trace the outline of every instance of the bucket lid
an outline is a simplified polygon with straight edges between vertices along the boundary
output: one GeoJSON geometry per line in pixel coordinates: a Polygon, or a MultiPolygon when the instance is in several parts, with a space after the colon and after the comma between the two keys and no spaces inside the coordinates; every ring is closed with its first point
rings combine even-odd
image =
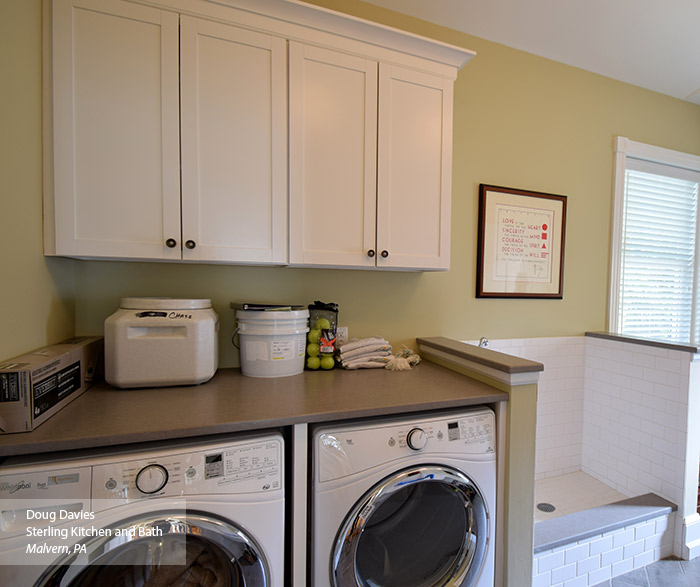
{"type": "Polygon", "coordinates": [[[275,310],[270,311],[236,310],[236,318],[240,321],[254,320],[264,322],[271,322],[291,320],[306,320],[309,316],[309,311],[305,309],[301,310],[275,310]]]}
{"type": "Polygon", "coordinates": [[[141,298],[131,297],[121,298],[120,309],[149,310],[190,310],[207,309],[211,308],[211,299],[187,299],[156,297],[147,297],[141,298]]]}

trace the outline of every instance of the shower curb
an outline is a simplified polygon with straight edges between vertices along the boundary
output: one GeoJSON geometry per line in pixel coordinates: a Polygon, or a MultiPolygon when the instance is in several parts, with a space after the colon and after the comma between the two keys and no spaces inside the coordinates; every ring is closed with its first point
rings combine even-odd
{"type": "Polygon", "coordinates": [[[534,554],[553,549],[599,535],[610,532],[676,511],[678,506],[653,493],[643,495],[582,511],[535,523],[534,536],[534,554]]]}

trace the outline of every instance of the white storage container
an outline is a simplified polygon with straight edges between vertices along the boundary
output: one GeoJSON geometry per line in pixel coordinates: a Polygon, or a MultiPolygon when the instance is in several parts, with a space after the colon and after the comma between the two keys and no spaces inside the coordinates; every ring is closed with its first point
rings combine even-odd
{"type": "Polygon", "coordinates": [[[298,374],[303,371],[306,345],[306,334],[309,330],[308,324],[309,310],[269,311],[238,310],[236,314],[238,328],[241,370],[243,375],[254,377],[278,377],[298,374]]]}
{"type": "Polygon", "coordinates": [[[219,320],[208,299],[122,298],[119,310],[105,320],[105,380],[112,385],[123,388],[186,385],[203,383],[213,376],[218,366],[218,342],[219,320]]]}

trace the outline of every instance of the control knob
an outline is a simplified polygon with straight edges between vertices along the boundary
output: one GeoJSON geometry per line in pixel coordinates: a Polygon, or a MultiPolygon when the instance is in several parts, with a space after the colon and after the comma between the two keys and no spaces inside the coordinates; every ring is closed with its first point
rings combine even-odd
{"type": "Polygon", "coordinates": [[[162,465],[154,464],[150,464],[141,469],[138,473],[136,477],[135,483],[138,490],[145,494],[152,494],[161,490],[166,484],[168,480],[168,472],[162,465]]]}
{"type": "Polygon", "coordinates": [[[417,427],[410,430],[407,435],[406,440],[408,446],[413,450],[417,451],[422,449],[426,446],[428,438],[424,430],[418,427],[417,427]]]}

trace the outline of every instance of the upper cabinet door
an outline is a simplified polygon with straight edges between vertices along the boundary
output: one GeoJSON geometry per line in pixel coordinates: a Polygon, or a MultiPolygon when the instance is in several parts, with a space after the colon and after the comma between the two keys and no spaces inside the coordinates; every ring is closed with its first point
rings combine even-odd
{"type": "Polygon", "coordinates": [[[450,228],[453,84],[451,80],[387,64],[380,64],[379,83],[379,138],[378,157],[377,266],[389,268],[448,269],[450,260],[450,228]]]}
{"type": "Polygon", "coordinates": [[[290,41],[289,56],[290,79],[289,98],[290,126],[290,264],[368,267],[375,266],[376,191],[377,75],[376,61],[296,43],[290,41]]]}
{"type": "Polygon", "coordinates": [[[287,263],[287,195],[286,40],[205,20],[181,16],[182,221],[183,258],[226,262],[287,263]]]}
{"type": "Polygon", "coordinates": [[[117,0],[53,0],[53,97],[55,253],[60,255],[132,258],[180,258],[180,220],[178,50],[178,15],[160,10],[117,0]],[[166,239],[176,240],[177,247],[166,247],[166,239]]]}

